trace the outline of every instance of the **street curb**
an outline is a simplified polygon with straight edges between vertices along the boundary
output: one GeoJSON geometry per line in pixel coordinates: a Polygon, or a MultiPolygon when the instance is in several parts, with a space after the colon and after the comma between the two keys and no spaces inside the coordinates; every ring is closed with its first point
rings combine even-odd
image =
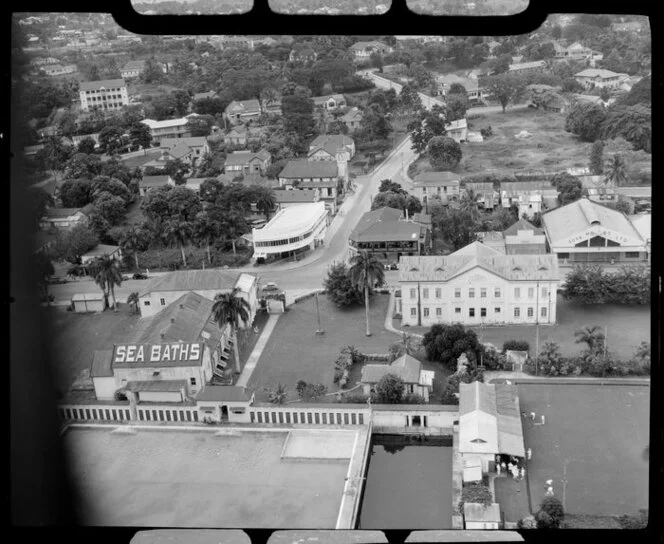
{"type": "Polygon", "coordinates": [[[549,385],[554,384],[577,385],[607,385],[650,386],[650,380],[643,379],[603,378],[594,378],[590,377],[582,379],[576,378],[558,378],[553,377],[549,378],[493,378],[489,379],[489,383],[494,383],[501,380],[508,380],[514,384],[524,384],[549,385]]]}

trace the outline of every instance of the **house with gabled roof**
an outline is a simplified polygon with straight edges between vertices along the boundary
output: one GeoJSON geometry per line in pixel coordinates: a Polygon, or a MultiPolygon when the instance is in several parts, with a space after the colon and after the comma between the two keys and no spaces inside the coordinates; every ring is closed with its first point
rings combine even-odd
{"type": "Polygon", "coordinates": [[[415,177],[412,184],[414,194],[425,204],[427,199],[433,196],[439,196],[445,201],[454,200],[458,199],[460,192],[460,183],[461,177],[457,174],[450,172],[445,171],[441,172],[422,172],[415,177]]]}
{"type": "Polygon", "coordinates": [[[299,44],[295,44],[289,54],[289,62],[300,62],[304,63],[311,62],[315,62],[317,58],[317,54],[312,47],[307,44],[297,43],[299,44]]]}
{"type": "Polygon", "coordinates": [[[209,300],[214,300],[215,294],[229,292],[236,287],[240,290],[239,295],[249,303],[250,309],[249,321],[242,326],[249,327],[253,322],[257,308],[257,277],[251,274],[234,272],[222,270],[180,270],[161,276],[155,277],[143,291],[139,293],[139,308],[143,317],[155,315],[181,296],[190,292],[194,292],[209,300]]]}
{"type": "Polygon", "coordinates": [[[271,155],[267,150],[263,149],[256,153],[249,151],[238,151],[228,154],[224,166],[224,173],[230,176],[242,176],[252,174],[264,175],[271,162],[271,155]]]}
{"type": "Polygon", "coordinates": [[[347,102],[345,98],[342,94],[332,94],[334,95],[329,95],[314,97],[311,99],[314,103],[315,107],[322,108],[328,111],[334,111],[347,106],[347,102]]]}
{"type": "Polygon", "coordinates": [[[490,472],[494,466],[497,455],[503,455],[524,459],[525,453],[520,405],[517,386],[509,384],[492,384],[476,381],[471,383],[461,383],[459,387],[459,440],[458,449],[462,463],[469,461],[479,461],[484,474],[490,472]]]}
{"type": "Polygon", "coordinates": [[[507,255],[480,242],[474,242],[447,256],[402,256],[399,261],[399,281],[402,295],[397,310],[402,316],[402,322],[410,325],[429,326],[438,323],[460,323],[466,325],[556,323],[556,293],[560,277],[557,258],[553,255],[507,255]]]}
{"type": "Polygon", "coordinates": [[[356,107],[352,107],[343,115],[338,119],[345,124],[351,134],[352,133],[361,128],[361,125],[363,117],[363,113],[360,109],[356,107]]]}
{"type": "Polygon", "coordinates": [[[78,225],[87,225],[89,221],[90,216],[94,209],[93,204],[89,204],[81,208],[69,208],[47,207],[44,212],[44,214],[40,220],[39,225],[42,230],[49,230],[53,229],[64,230],[69,230],[78,225]]]}
{"type": "Polygon", "coordinates": [[[151,190],[155,188],[169,186],[174,186],[175,184],[174,180],[168,175],[163,174],[161,175],[143,175],[139,182],[139,192],[140,196],[144,197],[151,190]]]}
{"type": "Polygon", "coordinates": [[[355,61],[364,61],[369,59],[373,53],[377,53],[384,55],[392,52],[393,48],[382,42],[376,41],[358,41],[349,48],[350,51],[354,56],[355,61]]]}
{"type": "Polygon", "coordinates": [[[435,376],[435,372],[422,369],[422,363],[417,359],[407,354],[405,354],[389,364],[365,364],[362,368],[360,382],[362,385],[364,394],[369,395],[382,377],[388,374],[394,374],[403,380],[405,388],[404,394],[415,394],[423,397],[426,402],[429,402],[429,397],[433,389],[433,380],[435,376]]]}
{"type": "Polygon", "coordinates": [[[606,89],[617,88],[620,84],[620,74],[614,72],[610,70],[593,68],[588,68],[574,75],[575,80],[588,89],[595,88],[608,88],[606,89]]]}
{"type": "Polygon", "coordinates": [[[257,119],[262,113],[260,102],[256,99],[249,99],[251,100],[237,101],[233,101],[225,108],[224,115],[232,124],[245,123],[257,119]]]}
{"type": "Polygon", "coordinates": [[[144,60],[135,60],[127,62],[120,71],[123,78],[128,79],[135,78],[139,77],[144,70],[146,64],[144,60]]]}
{"type": "Polygon", "coordinates": [[[354,139],[346,135],[328,134],[324,134],[315,138],[309,145],[308,158],[311,160],[336,160],[336,155],[339,149],[345,149],[348,153],[348,161],[355,155],[355,144],[354,139]]]}

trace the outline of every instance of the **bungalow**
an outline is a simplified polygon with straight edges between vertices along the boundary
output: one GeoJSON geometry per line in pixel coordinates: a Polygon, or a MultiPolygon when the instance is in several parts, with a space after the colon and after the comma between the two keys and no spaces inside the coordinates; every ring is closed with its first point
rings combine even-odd
{"type": "Polygon", "coordinates": [[[425,172],[417,175],[414,179],[412,184],[414,193],[422,202],[426,204],[428,198],[435,195],[440,196],[446,200],[457,200],[460,193],[460,176],[451,172],[425,172]]]}
{"type": "Polygon", "coordinates": [[[224,143],[227,145],[241,145],[243,146],[247,144],[247,129],[241,125],[231,129],[224,137],[224,143]]]}
{"type": "Polygon", "coordinates": [[[574,75],[575,80],[588,89],[595,88],[617,88],[620,84],[620,75],[610,70],[602,69],[589,68],[574,75]]]}
{"type": "Polygon", "coordinates": [[[84,140],[88,138],[92,139],[95,143],[95,147],[99,146],[99,133],[91,133],[93,134],[72,135],[72,140],[73,144],[77,146],[84,140]]]}
{"type": "Polygon", "coordinates": [[[251,120],[256,119],[261,115],[261,107],[259,101],[256,99],[249,99],[251,100],[239,101],[232,101],[225,110],[224,115],[232,124],[245,123],[251,120]]]}
{"type": "Polygon", "coordinates": [[[524,219],[520,219],[515,223],[502,232],[506,254],[547,254],[546,241],[544,230],[536,227],[524,219]]]}
{"type": "Polygon", "coordinates": [[[63,75],[72,74],[78,71],[77,66],[72,64],[66,65],[55,64],[43,67],[42,69],[47,76],[58,76],[63,75]]]}
{"type": "Polygon", "coordinates": [[[274,100],[263,100],[261,104],[262,110],[263,113],[273,115],[282,115],[282,102],[278,98],[274,100]]]}
{"type": "Polygon", "coordinates": [[[81,265],[86,268],[96,259],[105,255],[109,256],[114,260],[120,262],[122,261],[123,254],[121,246],[98,244],[96,247],[81,256],[81,265]]]}
{"type": "Polygon", "coordinates": [[[536,61],[521,63],[515,63],[509,65],[509,73],[529,73],[541,71],[546,67],[545,61],[541,60],[540,61],[536,61]]]}
{"type": "Polygon", "coordinates": [[[477,204],[479,208],[487,210],[493,210],[498,199],[499,194],[494,188],[492,182],[466,182],[464,188],[464,193],[471,189],[477,196],[477,204]]]}
{"type": "Polygon", "coordinates": [[[135,78],[139,77],[144,70],[146,64],[144,60],[128,61],[120,71],[122,78],[127,79],[135,78]]]}
{"type": "Polygon", "coordinates": [[[328,111],[333,111],[347,106],[347,102],[343,95],[339,94],[332,94],[334,95],[329,95],[317,97],[312,97],[315,107],[323,108],[328,111]]]}
{"type": "Polygon", "coordinates": [[[320,200],[320,188],[317,187],[313,189],[293,190],[277,190],[273,191],[276,201],[276,207],[277,211],[287,208],[305,204],[309,204],[317,202],[320,200]]]}
{"type": "Polygon", "coordinates": [[[361,110],[356,107],[352,107],[352,108],[338,119],[345,124],[351,134],[352,133],[361,128],[362,118],[363,120],[363,114],[361,110]]]}
{"type": "Polygon", "coordinates": [[[142,197],[146,196],[147,192],[152,189],[157,187],[161,187],[169,185],[174,186],[175,184],[171,177],[167,175],[158,175],[146,176],[144,175],[139,181],[139,193],[142,197]]]}
{"type": "Polygon", "coordinates": [[[343,147],[349,154],[349,161],[355,154],[355,142],[351,137],[344,135],[330,135],[326,134],[316,137],[310,144],[308,154],[310,160],[335,160],[334,158],[338,149],[343,147]]]}
{"type": "Polygon", "coordinates": [[[519,209],[518,214],[520,218],[524,215],[532,218],[535,213],[540,213],[544,211],[544,202],[555,200],[559,194],[551,185],[549,181],[531,181],[527,182],[503,182],[500,187],[501,203],[504,208],[509,208],[517,205],[519,209]]]}
{"type": "Polygon", "coordinates": [[[81,208],[46,208],[44,215],[40,220],[39,226],[43,230],[50,230],[54,228],[60,230],[69,230],[78,225],[87,225],[89,220],[90,215],[94,208],[93,204],[89,204],[81,208]]]}
{"type": "Polygon", "coordinates": [[[216,92],[212,90],[210,91],[198,93],[195,93],[192,98],[192,102],[196,102],[201,100],[212,99],[217,97],[218,96],[216,92]]]}
{"type": "Polygon", "coordinates": [[[271,156],[269,152],[262,148],[259,152],[255,153],[248,151],[240,151],[231,153],[227,156],[224,167],[224,173],[230,176],[235,176],[249,174],[259,174],[264,175],[271,162],[271,156]]]}
{"type": "Polygon", "coordinates": [[[393,48],[379,41],[358,41],[349,48],[354,57],[355,61],[364,61],[369,59],[373,53],[378,53],[382,55],[388,54],[392,52],[393,48]]]}
{"type": "Polygon", "coordinates": [[[289,55],[289,62],[300,62],[304,63],[311,62],[315,62],[317,59],[317,53],[308,45],[299,43],[294,46],[289,55]]]}
{"type": "Polygon", "coordinates": [[[447,74],[436,77],[439,92],[443,97],[447,95],[452,85],[457,84],[462,85],[466,91],[469,102],[481,102],[483,99],[483,90],[479,85],[478,79],[474,78],[469,78],[458,76],[454,74],[447,74]]]}
{"type": "Polygon", "coordinates": [[[382,377],[388,374],[394,374],[401,378],[404,382],[406,394],[415,394],[423,397],[426,402],[429,402],[429,396],[433,389],[433,380],[435,375],[434,371],[423,370],[421,362],[408,354],[406,354],[389,364],[366,364],[362,369],[360,382],[362,385],[364,394],[370,394],[382,377]]]}
{"type": "Polygon", "coordinates": [[[463,118],[451,122],[445,125],[446,134],[445,135],[453,139],[458,143],[466,141],[468,132],[467,127],[467,120],[463,118]]]}
{"type": "Polygon", "coordinates": [[[165,138],[161,140],[161,149],[168,152],[173,159],[179,159],[189,164],[195,164],[197,160],[210,153],[210,147],[205,137],[184,137],[182,138],[165,138]]]}
{"type": "Polygon", "coordinates": [[[343,178],[343,174],[339,173],[339,166],[337,162],[327,161],[316,161],[296,160],[294,161],[289,161],[281,172],[278,177],[280,186],[290,189],[304,190],[319,189],[321,200],[325,201],[326,207],[334,213],[336,210],[336,202],[341,193],[340,186],[341,182],[339,178],[343,178]]]}

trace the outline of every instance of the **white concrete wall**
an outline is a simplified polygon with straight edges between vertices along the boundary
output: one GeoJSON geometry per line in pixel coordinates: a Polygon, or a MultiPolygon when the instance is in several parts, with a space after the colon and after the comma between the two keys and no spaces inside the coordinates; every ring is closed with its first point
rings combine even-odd
{"type": "Polygon", "coordinates": [[[414,410],[407,410],[400,411],[397,407],[394,411],[378,410],[373,410],[372,415],[372,420],[374,429],[382,427],[406,427],[406,416],[410,417],[412,422],[412,416],[427,416],[427,428],[452,431],[454,421],[458,419],[458,411],[436,411],[428,410],[426,405],[422,405],[422,409],[414,410]]]}
{"type": "Polygon", "coordinates": [[[92,379],[96,397],[99,400],[114,400],[114,394],[118,387],[116,386],[115,377],[94,377],[92,379]]]}
{"type": "Polygon", "coordinates": [[[206,379],[205,366],[191,366],[165,367],[147,366],[139,368],[118,368],[114,369],[116,384],[116,388],[124,387],[129,381],[146,381],[169,380],[184,380],[186,383],[186,391],[189,396],[195,396],[201,388],[205,385],[206,379]],[[196,379],[196,384],[191,386],[190,379],[192,377],[196,379]],[[160,373],[158,378],[153,375],[157,369],[160,373]]]}
{"type": "MultiPolygon", "coordinates": [[[[556,297],[557,281],[539,281],[539,297],[536,293],[538,282],[532,281],[509,281],[480,269],[474,269],[445,283],[441,282],[420,282],[421,326],[430,326],[437,323],[461,323],[466,325],[513,324],[556,323],[556,297]],[[455,298],[455,289],[461,289],[461,298],[455,298]],[[517,306],[520,310],[520,317],[515,317],[514,310],[517,306]],[[481,298],[482,288],[486,288],[486,298],[481,298]],[[500,297],[494,297],[496,288],[500,288],[500,297]],[[470,317],[470,308],[475,308],[475,317],[470,317]],[[486,317],[481,317],[481,308],[486,308],[486,317]],[[528,317],[528,308],[533,308],[533,317],[528,317]],[[470,298],[470,289],[474,289],[474,298],[470,298]],[[542,316],[541,308],[546,308],[546,316],[542,316]],[[516,296],[515,291],[520,288],[520,297],[516,296]],[[436,289],[440,289],[440,299],[437,295],[436,289]],[[500,312],[496,313],[494,308],[500,308],[500,312]],[[460,308],[460,313],[455,312],[455,308],[460,308]],[[546,289],[546,296],[541,292],[546,289]],[[425,296],[427,288],[429,297],[425,296]]],[[[401,282],[402,324],[418,325],[418,305],[417,282],[401,282]]]]}
{"type": "Polygon", "coordinates": [[[182,392],[169,392],[147,391],[138,392],[138,396],[139,402],[165,402],[169,403],[174,402],[182,402],[182,392]]]}

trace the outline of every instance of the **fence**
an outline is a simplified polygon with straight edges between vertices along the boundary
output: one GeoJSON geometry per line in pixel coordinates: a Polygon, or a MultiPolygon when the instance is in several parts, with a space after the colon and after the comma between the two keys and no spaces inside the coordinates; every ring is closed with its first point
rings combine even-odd
{"type": "Polygon", "coordinates": [[[258,406],[249,408],[250,423],[255,423],[303,425],[369,425],[371,418],[370,410],[366,408],[351,408],[333,405],[334,407],[328,406],[315,407],[309,406],[305,408],[301,406],[295,407],[258,406]]]}
{"type": "Polygon", "coordinates": [[[132,410],[129,406],[105,405],[62,405],[57,409],[62,421],[111,421],[116,422],[129,421],[178,422],[200,422],[197,406],[180,406],[176,407],[170,406],[151,405],[137,406],[134,410],[135,414],[132,418],[132,410]]]}

